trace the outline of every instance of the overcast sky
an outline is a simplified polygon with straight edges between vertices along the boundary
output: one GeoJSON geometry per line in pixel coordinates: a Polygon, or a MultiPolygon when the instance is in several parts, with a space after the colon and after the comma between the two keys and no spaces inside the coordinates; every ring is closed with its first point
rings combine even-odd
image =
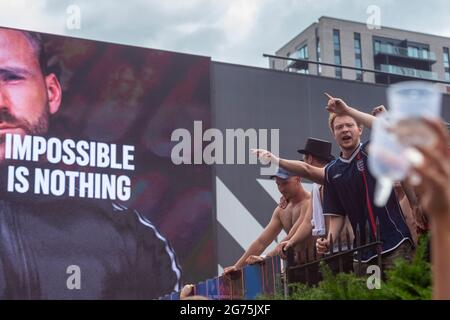
{"type": "Polygon", "coordinates": [[[363,22],[367,21],[369,15],[366,11],[371,4],[380,7],[381,25],[445,36],[450,36],[450,8],[448,0],[301,0],[126,0],[0,0],[0,25],[44,32],[174,51],[210,56],[213,60],[253,66],[268,67],[267,59],[262,57],[263,52],[273,54],[276,50],[321,16],[328,16],[363,22]],[[68,29],[66,23],[69,16],[66,9],[71,5],[76,5],[81,11],[81,29],[68,29]]]}

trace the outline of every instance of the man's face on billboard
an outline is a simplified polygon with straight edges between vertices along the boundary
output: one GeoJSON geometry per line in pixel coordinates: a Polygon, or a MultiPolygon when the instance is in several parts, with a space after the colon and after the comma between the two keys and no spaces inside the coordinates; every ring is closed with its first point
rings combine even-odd
{"type": "Polygon", "coordinates": [[[19,134],[23,136],[29,134],[38,135],[47,133],[49,115],[58,111],[61,101],[61,87],[55,75],[51,74],[44,76],[41,70],[37,51],[23,32],[0,28],[0,162],[4,161],[5,143],[5,133],[19,134]]]}

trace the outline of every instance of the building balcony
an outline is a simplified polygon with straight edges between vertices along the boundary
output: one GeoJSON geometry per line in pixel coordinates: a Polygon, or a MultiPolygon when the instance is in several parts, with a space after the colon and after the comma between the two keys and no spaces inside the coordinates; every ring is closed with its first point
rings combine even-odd
{"type": "Polygon", "coordinates": [[[438,80],[438,75],[434,72],[410,68],[391,65],[381,64],[380,67],[380,71],[402,76],[406,76],[419,78],[431,80],[438,80]]]}
{"type": "MultiPolygon", "coordinates": [[[[286,69],[308,69],[308,62],[304,61],[289,61],[288,60],[286,69]]],[[[308,60],[308,58],[304,56],[303,52],[298,51],[294,51],[289,57],[289,58],[298,59],[308,60]]]]}
{"type": "Polygon", "coordinates": [[[418,60],[425,61],[436,62],[436,56],[434,52],[427,51],[423,50],[412,50],[407,48],[390,45],[382,43],[375,46],[375,55],[389,55],[398,57],[418,60]]]}

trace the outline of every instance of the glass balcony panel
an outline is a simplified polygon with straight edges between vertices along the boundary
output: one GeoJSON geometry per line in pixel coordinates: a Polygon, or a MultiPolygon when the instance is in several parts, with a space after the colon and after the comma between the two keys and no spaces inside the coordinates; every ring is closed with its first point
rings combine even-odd
{"type": "Polygon", "coordinates": [[[381,64],[380,67],[380,71],[381,71],[398,75],[408,76],[427,79],[432,80],[438,80],[437,74],[434,72],[403,67],[398,66],[381,64]]]}
{"type": "Polygon", "coordinates": [[[411,47],[407,48],[399,47],[389,44],[379,43],[381,44],[375,43],[375,53],[380,53],[398,56],[405,57],[420,59],[425,60],[436,60],[436,56],[434,53],[427,50],[419,50],[416,48],[411,47]]]}

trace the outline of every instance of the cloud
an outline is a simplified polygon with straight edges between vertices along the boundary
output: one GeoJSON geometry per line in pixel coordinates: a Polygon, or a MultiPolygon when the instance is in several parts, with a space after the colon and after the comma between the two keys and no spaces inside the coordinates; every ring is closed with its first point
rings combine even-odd
{"type": "Polygon", "coordinates": [[[450,37],[450,29],[448,25],[448,0],[403,0],[399,1],[379,0],[163,0],[129,0],[125,2],[105,0],[0,0],[0,25],[93,39],[210,56],[215,60],[233,63],[256,66],[268,66],[267,60],[262,57],[262,53],[273,53],[321,16],[328,16],[364,22],[369,18],[366,10],[369,5],[378,5],[381,11],[381,24],[386,26],[441,35],[450,37]],[[68,30],[65,26],[67,17],[66,8],[73,3],[81,8],[82,30],[68,30]],[[420,19],[416,18],[420,12],[420,19]]]}
{"type": "Polygon", "coordinates": [[[63,25],[59,25],[57,21],[45,10],[47,0],[37,0],[33,1],[21,0],[10,1],[6,0],[0,0],[0,25],[14,28],[34,30],[44,32],[50,30],[59,33],[63,32],[63,25]]]}

